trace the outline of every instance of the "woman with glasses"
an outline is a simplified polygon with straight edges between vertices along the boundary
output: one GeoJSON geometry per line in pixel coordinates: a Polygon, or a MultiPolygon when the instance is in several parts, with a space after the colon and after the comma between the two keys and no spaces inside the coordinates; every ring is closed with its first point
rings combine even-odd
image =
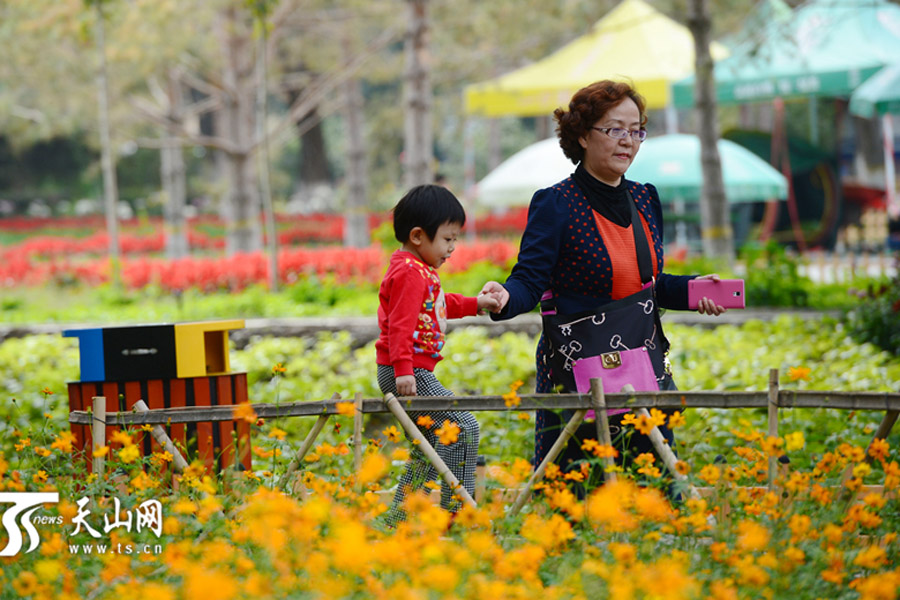
{"type": "MultiPolygon", "coordinates": [[[[654,185],[627,180],[626,173],[646,136],[645,100],[627,83],[603,80],[585,87],[574,94],[567,109],[559,108],[554,112],[561,149],[576,166],[572,175],[554,186],[536,191],[530,204],[527,224],[522,236],[518,260],[505,284],[487,282],[482,292],[498,292],[502,310],[490,317],[499,321],[533,310],[547,290],[552,290],[555,310],[564,315],[585,312],[640,291],[643,286],[636,253],[638,243],[631,222],[638,217],[647,240],[641,245],[649,249],[652,274],[655,280],[657,301],[662,308],[688,309],[688,282],[694,276],[674,276],[663,272],[663,228],[661,202],[654,185]],[[637,216],[633,217],[632,204],[637,208],[637,216]]],[[[560,433],[562,422],[554,411],[542,410],[537,413],[535,436],[535,467],[540,463],[560,433]]],[[[551,393],[555,387],[550,377],[547,340],[541,335],[537,350],[537,393],[551,393]]],[[[574,440],[558,461],[565,469],[584,456],[579,447],[580,441],[574,440]]],[[[636,433],[631,437],[630,455],[653,450],[648,438],[636,433]]],[[[697,311],[718,316],[726,309],[703,297],[697,311]]],[[[676,389],[670,374],[659,380],[660,389],[676,389]]],[[[622,415],[609,418],[614,438],[622,415]]],[[[668,429],[662,432],[671,440],[668,429]]],[[[703,277],[717,279],[716,274],[703,277]]]]}

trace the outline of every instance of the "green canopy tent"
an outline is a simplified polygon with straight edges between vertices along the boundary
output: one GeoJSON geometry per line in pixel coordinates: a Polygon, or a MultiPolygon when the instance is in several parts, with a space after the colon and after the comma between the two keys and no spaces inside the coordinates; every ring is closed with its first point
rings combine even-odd
{"type": "MultiPolygon", "coordinates": [[[[783,124],[784,99],[810,98],[810,124],[817,122],[815,97],[847,98],[865,81],[886,65],[896,62],[900,54],[900,6],[884,0],[809,0],[794,10],[788,18],[778,17],[756,31],[749,28],[740,35],[741,40],[729,57],[715,64],[713,73],[717,100],[720,105],[773,101],[775,110],[775,141],[780,150],[774,158],[791,182],[790,169],[783,124]]],[[[673,85],[673,99],[676,107],[690,107],[693,103],[694,76],[689,76],[673,85]]],[[[796,242],[802,251],[806,246],[806,237],[801,230],[793,184],[788,195],[787,203],[794,222],[796,242]]],[[[814,140],[816,128],[811,128],[814,140]]]]}
{"type": "Polygon", "coordinates": [[[900,114],[900,62],[885,67],[856,89],[850,99],[849,108],[851,113],[864,118],[873,118],[880,115],[882,120],[882,131],[884,147],[885,185],[888,213],[895,219],[900,218],[900,205],[897,200],[894,155],[894,133],[891,114],[900,114]]]}
{"type": "MultiPolygon", "coordinates": [[[[885,0],[810,0],[793,11],[790,19],[772,20],[756,34],[749,30],[729,57],[716,63],[714,69],[717,101],[721,104],[736,104],[781,98],[832,97],[849,97],[858,86],[886,65],[895,62],[900,55],[900,7],[885,0]]],[[[693,106],[694,78],[692,74],[672,86],[673,97],[676,107],[693,106]]]]}

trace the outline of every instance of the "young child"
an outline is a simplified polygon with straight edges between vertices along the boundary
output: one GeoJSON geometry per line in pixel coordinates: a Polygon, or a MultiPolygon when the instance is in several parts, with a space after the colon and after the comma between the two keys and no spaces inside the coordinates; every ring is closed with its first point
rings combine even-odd
{"type": "MultiPolygon", "coordinates": [[[[432,371],[442,357],[447,319],[475,315],[480,311],[499,309],[499,301],[492,293],[469,297],[443,292],[437,270],[451,255],[466,218],[463,207],[451,191],[439,185],[421,185],[410,190],[393,209],[393,224],[396,238],[403,246],[391,256],[390,264],[380,286],[378,318],[380,336],[376,344],[377,377],[381,392],[404,396],[450,396],[454,394],[440,383],[432,371]]],[[[415,415],[419,428],[449,468],[470,494],[474,496],[476,462],[479,442],[479,425],[474,416],[467,411],[437,411],[415,415]],[[447,445],[439,443],[435,432],[448,421],[460,427],[457,442],[447,445]]],[[[402,507],[405,495],[438,478],[437,471],[418,448],[414,446],[386,519],[387,524],[395,525],[406,517],[402,507]]],[[[454,513],[461,507],[449,486],[442,482],[440,506],[454,513]]]]}

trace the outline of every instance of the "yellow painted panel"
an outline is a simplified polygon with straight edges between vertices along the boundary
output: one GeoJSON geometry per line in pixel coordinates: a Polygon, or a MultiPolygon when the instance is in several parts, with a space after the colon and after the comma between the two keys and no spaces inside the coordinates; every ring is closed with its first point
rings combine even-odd
{"type": "Polygon", "coordinates": [[[175,324],[175,341],[177,374],[178,378],[199,377],[228,373],[230,369],[227,331],[245,327],[244,320],[231,320],[183,323],[175,324]]]}

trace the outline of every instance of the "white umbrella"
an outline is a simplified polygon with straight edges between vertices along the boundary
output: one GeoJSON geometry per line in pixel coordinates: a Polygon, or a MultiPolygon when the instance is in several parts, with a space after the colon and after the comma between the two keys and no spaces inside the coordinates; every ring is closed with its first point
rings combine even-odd
{"type": "MultiPolygon", "coordinates": [[[[477,195],[480,204],[491,207],[527,205],[536,190],[550,186],[569,176],[576,168],[564,155],[555,137],[531,145],[510,157],[484,178],[477,186],[477,195]]],[[[627,178],[656,185],[662,202],[669,203],[679,200],[690,203],[699,201],[702,180],[699,141],[695,135],[673,134],[652,137],[644,141],[640,152],[626,174],[627,178]]],[[[727,199],[730,203],[760,201],[786,197],[787,183],[784,176],[750,151],[731,141],[720,139],[718,143],[721,158],[727,199]]]]}
{"type": "Polygon", "coordinates": [[[562,152],[558,140],[554,137],[532,144],[511,156],[492,171],[477,184],[477,197],[480,205],[491,207],[527,206],[536,190],[548,187],[567,177],[575,170],[575,166],[562,152]]]}

